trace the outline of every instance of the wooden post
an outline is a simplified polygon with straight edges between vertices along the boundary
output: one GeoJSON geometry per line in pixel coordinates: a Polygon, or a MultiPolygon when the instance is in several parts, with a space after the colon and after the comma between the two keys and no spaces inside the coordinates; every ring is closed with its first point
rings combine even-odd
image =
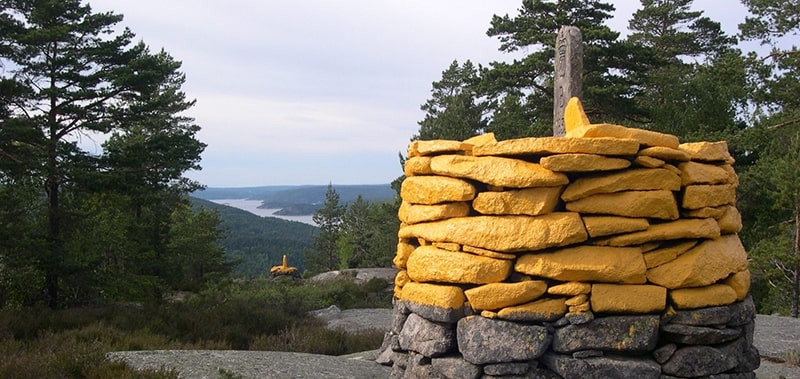
{"type": "Polygon", "coordinates": [[[562,26],[559,31],[556,41],[555,73],[554,88],[554,111],[553,136],[565,136],[564,117],[564,110],[568,100],[572,97],[582,98],[582,78],[583,64],[582,66],[583,54],[582,36],[579,28],[572,26],[562,26]]]}

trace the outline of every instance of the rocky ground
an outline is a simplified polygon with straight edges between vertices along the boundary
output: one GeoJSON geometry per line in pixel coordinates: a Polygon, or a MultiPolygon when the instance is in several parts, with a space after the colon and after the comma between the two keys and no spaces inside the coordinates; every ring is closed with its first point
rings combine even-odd
{"type": "MultiPolygon", "coordinates": [[[[339,357],[297,353],[254,351],[140,351],[136,352],[115,352],[109,354],[109,359],[123,360],[137,368],[163,368],[178,370],[180,378],[219,378],[221,371],[240,375],[244,378],[369,378],[388,377],[390,369],[373,363],[377,352],[373,351],[339,357]]],[[[758,379],[800,379],[800,368],[782,363],[793,350],[796,357],[800,356],[800,320],[777,316],[757,315],[754,343],[762,355],[762,365],[756,372],[758,379]]],[[[340,328],[351,332],[372,328],[388,329],[391,319],[391,309],[338,310],[334,307],[319,311],[317,316],[327,321],[330,328],[340,328]]]]}

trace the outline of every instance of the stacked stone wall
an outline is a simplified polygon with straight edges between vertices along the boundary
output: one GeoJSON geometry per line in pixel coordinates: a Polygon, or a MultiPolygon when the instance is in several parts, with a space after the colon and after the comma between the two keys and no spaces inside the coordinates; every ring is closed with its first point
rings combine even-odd
{"type": "Polygon", "coordinates": [[[464,141],[413,141],[410,146],[401,193],[399,244],[394,262],[398,269],[395,291],[394,322],[385,339],[379,362],[393,366],[392,377],[460,378],[499,377],[555,378],[662,378],[681,377],[752,378],[759,363],[758,353],[752,345],[754,306],[748,295],[750,280],[745,251],[737,235],[743,226],[735,205],[738,180],[725,142],[680,143],[675,136],[613,125],[597,124],[569,131],[566,137],[524,138],[497,142],[490,133],[464,141]]]}

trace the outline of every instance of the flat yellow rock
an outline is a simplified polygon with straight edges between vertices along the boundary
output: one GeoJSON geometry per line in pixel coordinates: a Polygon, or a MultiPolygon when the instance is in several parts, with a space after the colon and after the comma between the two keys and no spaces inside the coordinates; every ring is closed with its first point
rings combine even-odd
{"type": "Polygon", "coordinates": [[[431,245],[440,249],[457,252],[462,250],[461,249],[461,245],[455,243],[439,242],[432,242],[431,245]]]}
{"type": "Polygon", "coordinates": [[[399,299],[413,302],[418,304],[434,306],[447,309],[461,309],[464,305],[465,297],[461,288],[455,286],[425,283],[409,282],[402,289],[399,299]]]}
{"type": "Polygon", "coordinates": [[[538,164],[516,159],[489,156],[485,157],[480,157],[456,155],[443,155],[432,158],[431,167],[435,174],[470,179],[495,186],[518,188],[559,186],[567,184],[569,180],[565,174],[554,172],[545,168],[538,164]]]}
{"type": "Polygon", "coordinates": [[[726,165],[719,166],[728,172],[728,175],[731,181],[728,183],[738,186],[739,184],[738,176],[735,171],[733,167],[729,164],[724,164],[726,165]]]}
{"type": "Polygon", "coordinates": [[[547,293],[553,295],[561,295],[574,296],[584,294],[589,294],[591,290],[591,284],[582,282],[569,282],[552,286],[547,289],[547,293]]]}
{"type": "Polygon", "coordinates": [[[461,152],[462,141],[444,140],[415,140],[410,143],[408,149],[408,158],[419,156],[423,156],[451,152],[461,152]]]}
{"type": "Polygon", "coordinates": [[[720,230],[717,223],[714,219],[708,218],[706,219],[680,219],[675,221],[658,224],[652,224],[647,230],[610,237],[602,242],[607,245],[612,246],[624,246],[639,245],[650,242],[697,238],[717,238],[720,234],[720,230]]]}
{"type": "Polygon", "coordinates": [[[567,210],[584,214],[600,214],[613,215],[634,218],[651,218],[667,220],[674,220],[679,218],[677,203],[672,192],[667,190],[659,190],[655,191],[629,191],[598,194],[565,203],[567,210]]]}
{"type": "Polygon", "coordinates": [[[737,235],[726,235],[719,238],[703,242],[670,262],[651,269],[647,270],[647,280],[670,289],[707,286],[727,277],[731,274],[744,270],[747,266],[747,257],[744,249],[737,235]]]}
{"type": "Polygon", "coordinates": [[[501,259],[511,260],[516,259],[517,255],[515,254],[511,254],[501,253],[489,250],[471,246],[465,246],[462,246],[462,250],[465,252],[488,257],[492,258],[501,259]]]}
{"type": "Polygon", "coordinates": [[[631,139],[638,141],[641,145],[648,146],[662,146],[672,148],[678,148],[679,142],[677,136],[657,132],[609,124],[593,124],[572,130],[566,132],[566,137],[582,138],[591,137],[607,137],[631,139]]]}
{"type": "Polygon", "coordinates": [[[713,207],[730,204],[731,205],[735,204],[736,198],[736,187],[732,185],[690,185],[685,188],[681,204],[683,208],[690,209],[697,209],[707,207],[713,207]]]}
{"type": "Polygon", "coordinates": [[[679,242],[675,244],[671,244],[667,246],[644,253],[645,264],[648,269],[670,262],[696,245],[698,243],[693,240],[683,242],[679,242]]]}
{"type": "Polygon", "coordinates": [[[468,155],[472,155],[472,151],[475,146],[479,146],[497,142],[494,133],[488,133],[472,137],[462,142],[461,149],[463,151],[468,155]]]}
{"type": "Polygon", "coordinates": [[[587,246],[577,246],[557,250],[552,252],[533,254],[525,254],[518,258],[514,267],[515,271],[529,275],[564,281],[627,283],[641,284],[646,282],[645,274],[646,268],[641,251],[637,248],[626,248],[587,246]]]}
{"type": "Polygon", "coordinates": [[[529,137],[500,141],[494,144],[473,147],[472,154],[476,156],[494,156],[501,155],[505,156],[522,155],[545,155],[571,153],[578,153],[617,156],[629,156],[636,155],[639,149],[639,143],[632,139],[608,138],[578,138],[556,137],[529,137]]]}
{"type": "Polygon", "coordinates": [[[742,230],[743,226],[741,215],[737,208],[733,206],[724,207],[725,211],[721,217],[717,219],[718,224],[720,228],[721,234],[728,234],[737,233],[742,230]]]}
{"type": "Polygon", "coordinates": [[[655,146],[651,147],[645,148],[639,151],[639,156],[646,156],[656,158],[665,161],[689,161],[691,157],[687,152],[680,150],[676,148],[672,148],[661,146],[655,146]]]}
{"type": "Polygon", "coordinates": [[[417,204],[425,204],[429,205],[449,202],[472,201],[477,193],[475,187],[471,184],[463,180],[449,177],[439,176],[413,176],[404,179],[401,186],[401,198],[407,202],[417,204]]]}
{"type": "Polygon", "coordinates": [[[404,164],[404,175],[408,177],[414,176],[425,175],[430,175],[433,173],[430,166],[431,157],[425,156],[418,156],[416,157],[412,157],[406,160],[404,164]]]}
{"type": "Polygon", "coordinates": [[[645,156],[637,156],[633,162],[635,165],[647,168],[657,168],[662,167],[667,163],[664,161],[656,158],[645,156]]]}
{"type": "Polygon", "coordinates": [[[408,258],[415,249],[416,247],[408,243],[402,241],[397,244],[397,250],[395,258],[393,260],[393,264],[399,269],[405,269],[408,258]]]}
{"type": "Polygon", "coordinates": [[[590,154],[568,153],[570,154],[561,154],[543,157],[540,161],[541,165],[548,169],[559,172],[582,172],[607,171],[623,169],[628,167],[632,164],[628,159],[609,157],[600,155],[590,154]]]}
{"type": "Polygon", "coordinates": [[[558,204],[559,200],[559,196],[563,187],[543,187],[529,188],[518,190],[511,190],[499,192],[482,192],[478,194],[472,204],[472,207],[478,212],[482,214],[493,215],[529,215],[534,216],[553,212],[558,204]]]}
{"type": "Polygon", "coordinates": [[[572,201],[592,195],[606,193],[611,193],[625,191],[637,191],[658,190],[679,191],[681,187],[680,177],[668,170],[659,168],[651,169],[641,168],[589,177],[579,178],[567,186],[561,196],[564,201],[572,201]]]}
{"type": "Polygon", "coordinates": [[[533,302],[517,306],[504,308],[497,312],[497,317],[503,319],[514,321],[526,321],[531,322],[538,321],[543,322],[550,321],[554,321],[562,317],[567,311],[567,307],[563,298],[557,298],[555,299],[540,299],[533,302]]]}
{"type": "Polygon", "coordinates": [[[491,283],[469,289],[464,291],[466,297],[469,302],[471,307],[476,310],[496,310],[507,307],[530,302],[538,298],[546,292],[547,284],[543,281],[532,281],[534,280],[514,283],[491,283]]]}
{"type": "Polygon", "coordinates": [[[563,246],[585,241],[588,237],[579,214],[568,212],[557,212],[538,216],[480,216],[457,218],[405,226],[400,228],[399,238],[422,238],[429,241],[452,242],[499,252],[534,251],[550,247],[563,246]]]}
{"type": "Polygon", "coordinates": [[[696,184],[732,184],[736,182],[736,178],[731,176],[731,171],[721,166],[711,164],[696,162],[683,162],[677,166],[681,171],[682,186],[686,186],[696,184]]]}
{"type": "Polygon", "coordinates": [[[431,205],[415,204],[403,201],[398,212],[398,218],[403,222],[407,224],[413,224],[430,221],[441,220],[450,218],[467,216],[471,210],[469,203],[465,202],[455,202],[431,205]]]}
{"type": "Polygon", "coordinates": [[[667,289],[661,286],[647,285],[609,284],[596,283],[592,285],[591,296],[590,302],[592,310],[596,312],[629,313],[639,314],[660,312],[666,309],[667,289]]]}
{"type": "Polygon", "coordinates": [[[566,300],[565,303],[568,306],[574,306],[584,304],[588,302],[589,301],[589,297],[585,294],[579,294],[581,295],[576,295],[566,300]]]}
{"type": "Polygon", "coordinates": [[[591,216],[587,215],[583,217],[584,223],[590,237],[598,237],[631,232],[645,230],[649,227],[649,223],[647,219],[643,218],[634,218],[611,216],[591,216]]]}
{"type": "Polygon", "coordinates": [[[733,274],[724,280],[723,284],[730,286],[736,293],[737,297],[737,301],[742,301],[746,297],[749,292],[750,287],[751,283],[751,275],[748,269],[743,270],[733,274]]]}
{"type": "Polygon", "coordinates": [[[483,284],[503,281],[509,275],[512,261],[496,259],[465,253],[448,251],[432,246],[419,246],[410,256],[407,263],[407,269],[409,277],[416,282],[437,282],[467,284],[483,284]]]}
{"type": "Polygon", "coordinates": [[[682,216],[690,218],[712,218],[719,219],[725,214],[727,206],[721,206],[719,207],[705,207],[697,209],[687,210],[682,211],[682,216]]]}
{"type": "Polygon", "coordinates": [[[737,301],[737,293],[730,287],[723,284],[715,284],[710,286],[695,288],[687,288],[677,289],[669,291],[669,297],[674,307],[678,309],[693,309],[711,307],[731,304],[737,301]]]}
{"type": "Polygon", "coordinates": [[[720,141],[716,142],[700,142],[684,143],[679,145],[677,148],[688,153],[693,161],[718,162],[724,162],[730,164],[734,163],[734,158],[730,155],[726,141],[720,141]]]}
{"type": "Polygon", "coordinates": [[[575,97],[571,97],[565,107],[564,112],[564,122],[565,130],[568,131],[585,126],[590,124],[589,120],[585,113],[579,98],[575,97]]]}
{"type": "Polygon", "coordinates": [[[399,270],[397,274],[396,275],[394,282],[395,286],[397,286],[401,288],[405,286],[406,284],[410,282],[410,279],[408,275],[406,270],[399,270]]]}

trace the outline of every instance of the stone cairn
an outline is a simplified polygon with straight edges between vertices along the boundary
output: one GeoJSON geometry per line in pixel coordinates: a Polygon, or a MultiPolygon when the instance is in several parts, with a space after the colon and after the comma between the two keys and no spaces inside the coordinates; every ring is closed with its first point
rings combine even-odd
{"type": "Polygon", "coordinates": [[[761,359],[753,344],[755,308],[749,293],[750,278],[746,253],[737,235],[743,226],[734,201],[738,182],[726,142],[680,143],[676,136],[609,124],[590,124],[578,102],[572,99],[565,114],[566,136],[516,139],[497,142],[491,133],[462,141],[412,141],[401,191],[399,244],[394,262],[398,269],[392,325],[386,335],[378,362],[392,366],[392,378],[754,378],[761,359]]]}

